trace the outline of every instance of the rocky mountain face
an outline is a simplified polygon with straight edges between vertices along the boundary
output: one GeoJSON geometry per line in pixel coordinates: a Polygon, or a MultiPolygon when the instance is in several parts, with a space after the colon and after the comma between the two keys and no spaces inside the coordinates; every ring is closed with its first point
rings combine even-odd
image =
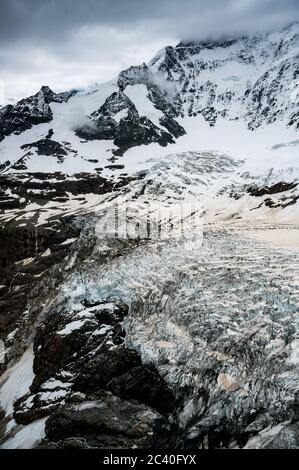
{"type": "Polygon", "coordinates": [[[299,24],[294,24],[280,31],[254,37],[180,44],[164,48],[149,63],[124,69],[116,80],[78,92],[55,93],[45,86],[36,95],[0,109],[0,338],[6,348],[0,366],[0,447],[5,448],[126,448],[130,447],[181,448],[298,448],[298,341],[297,337],[298,283],[298,226],[299,24]],[[124,213],[129,235],[116,231],[124,213]],[[182,215],[181,208],[192,204],[188,216],[182,215]]]}
{"type": "Polygon", "coordinates": [[[298,22],[282,31],[281,34],[274,33],[262,36],[225,41],[215,41],[199,43],[181,43],[174,47],[167,47],[158,54],[149,64],[149,71],[161,73],[167,81],[175,84],[177,90],[176,97],[178,113],[191,116],[201,114],[213,127],[218,119],[225,118],[236,120],[244,118],[249,129],[253,130],[265,124],[269,124],[279,120],[285,120],[287,125],[298,127],[298,98],[296,94],[299,74],[298,63],[298,51],[299,43],[298,22]]]}
{"type": "MultiPolygon", "coordinates": [[[[216,41],[196,43],[180,43],[175,47],[167,47],[161,51],[149,63],[138,67],[132,67],[120,73],[118,80],[118,86],[121,92],[125,94],[127,86],[142,85],[146,86],[149,98],[157,109],[161,110],[167,117],[190,116],[201,115],[212,127],[220,119],[226,118],[232,120],[245,119],[249,129],[253,130],[265,124],[270,124],[278,120],[284,120],[287,125],[298,127],[299,121],[297,92],[299,75],[298,54],[299,41],[298,24],[294,24],[278,34],[237,39],[228,41],[216,41]]],[[[124,94],[110,97],[106,104],[116,100],[122,101],[124,94]]],[[[166,124],[161,123],[172,133],[166,124]]],[[[174,137],[181,135],[173,133],[174,137]]]]}
{"type": "Polygon", "coordinates": [[[162,146],[166,146],[171,143],[174,143],[173,137],[179,137],[185,133],[184,129],[170,116],[166,115],[161,118],[159,122],[167,131],[162,129],[154,124],[145,116],[140,116],[133,102],[121,91],[112,94],[105,102],[102,107],[91,115],[91,122],[86,125],[83,129],[77,129],[77,135],[82,138],[89,140],[113,140],[118,149],[114,154],[121,155],[131,147],[156,142],[162,146]]]}
{"type": "Polygon", "coordinates": [[[70,97],[74,95],[74,92],[65,92],[57,94],[53,93],[49,87],[43,86],[39,92],[35,95],[20,101],[15,105],[9,105],[1,108],[0,115],[0,141],[6,137],[14,133],[19,134],[29,129],[33,126],[38,124],[51,122],[53,115],[49,104],[53,102],[60,103],[67,101],[70,97]]]}
{"type": "MultiPolygon", "coordinates": [[[[131,147],[156,143],[166,147],[185,134],[184,126],[177,122],[177,118],[201,116],[211,126],[224,119],[233,121],[244,120],[249,130],[279,121],[284,125],[298,128],[298,81],[299,77],[298,60],[299,35],[297,22],[278,33],[271,33],[261,36],[223,41],[215,41],[195,43],[180,43],[174,47],[169,46],[160,51],[149,63],[127,69],[120,73],[116,85],[116,89],[102,104],[98,109],[94,109],[84,123],[74,125],[74,130],[80,138],[90,140],[105,140],[114,142],[116,149],[113,154],[122,155],[131,147]],[[155,117],[146,115],[148,109],[142,109],[142,103],[135,103],[130,97],[130,91],[136,87],[143,87],[144,98],[157,112],[155,117]]],[[[13,133],[19,134],[38,124],[52,122],[53,116],[50,104],[67,102],[77,92],[70,92],[55,94],[47,87],[42,87],[39,93],[16,104],[1,108],[0,117],[1,121],[1,140],[13,133]]]]}
{"type": "MultiPolygon", "coordinates": [[[[127,86],[142,85],[146,87],[149,99],[164,115],[159,122],[175,139],[184,134],[184,131],[173,118],[180,116],[193,116],[201,115],[213,127],[218,119],[245,120],[249,129],[254,130],[262,125],[284,120],[288,126],[299,127],[298,98],[296,101],[296,90],[299,78],[298,55],[299,40],[298,25],[296,24],[284,30],[280,36],[272,34],[251,39],[243,38],[238,40],[195,43],[180,43],[175,47],[166,47],[146,65],[130,68],[120,73],[118,80],[119,92],[110,96],[101,110],[92,115],[93,119],[97,118],[97,125],[105,127],[97,133],[82,133],[86,138],[113,139],[118,147],[122,146],[116,132],[115,124],[106,120],[129,106],[126,102],[127,98],[125,94],[127,86]],[[228,74],[230,67],[232,74],[228,74]]],[[[143,135],[136,142],[129,134],[128,141],[133,145],[139,145],[157,141],[161,145],[172,143],[173,139],[159,140],[153,133],[150,137],[143,135]]],[[[139,128],[133,108],[127,117],[139,128]]]]}
{"type": "MultiPolygon", "coordinates": [[[[70,147],[66,151],[69,156],[78,152],[85,162],[84,166],[93,171],[96,165],[90,165],[96,158],[92,142],[99,141],[111,159],[124,155],[130,148],[153,144],[168,147],[173,145],[189,132],[186,126],[186,118],[201,118],[211,127],[222,122],[242,122],[251,131],[279,122],[285,127],[298,129],[298,86],[299,72],[298,67],[299,27],[297,22],[281,31],[251,38],[193,43],[179,43],[176,47],[169,46],[163,49],[147,64],[131,67],[121,72],[111,88],[100,87],[77,93],[75,91],[55,94],[47,87],[42,87],[39,93],[16,104],[1,108],[0,115],[1,130],[0,137],[2,141],[7,137],[24,133],[24,139],[18,139],[19,146],[12,153],[19,156],[19,160],[26,155],[19,150],[28,148],[30,133],[25,132],[36,127],[41,141],[50,131],[54,136],[53,140],[63,147],[65,139],[70,147]],[[84,146],[92,156],[85,159],[82,142],[91,144],[84,146]],[[85,116],[75,117],[82,104],[85,116]],[[50,124],[44,134],[45,127],[36,125],[50,124]],[[65,115],[65,121],[60,120],[65,115]]],[[[7,171],[12,162],[16,164],[16,157],[11,155],[13,139],[9,139],[1,163],[2,171],[7,171]]],[[[64,160],[58,159],[62,172],[64,167],[71,168],[75,165],[63,165],[64,160]]],[[[11,169],[25,170],[26,163],[20,165],[11,169]]],[[[50,155],[41,151],[37,155],[50,155]]]]}
{"type": "Polygon", "coordinates": [[[142,365],[140,357],[137,352],[126,348],[124,344],[125,334],[122,323],[128,312],[128,307],[117,301],[106,301],[102,302],[83,302],[82,306],[73,312],[61,310],[59,314],[56,310],[54,316],[50,313],[37,330],[34,349],[40,353],[35,354],[34,370],[36,374],[30,392],[17,402],[14,415],[17,422],[26,425],[51,414],[51,419],[47,421],[46,439],[42,445],[43,448],[89,447],[124,447],[160,445],[170,431],[165,417],[172,411],[174,404],[173,394],[159,376],[153,367],[142,365]],[[78,435],[78,428],[85,430],[78,435]],[[100,427],[104,432],[99,435],[100,427]]]}

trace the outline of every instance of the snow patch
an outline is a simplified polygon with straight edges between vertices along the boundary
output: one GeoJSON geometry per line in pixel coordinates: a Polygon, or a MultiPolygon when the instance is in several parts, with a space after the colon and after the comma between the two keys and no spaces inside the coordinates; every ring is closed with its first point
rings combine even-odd
{"type": "Polygon", "coordinates": [[[37,446],[42,440],[45,436],[45,425],[47,417],[39,420],[35,421],[24,427],[19,431],[11,438],[2,444],[0,448],[3,449],[31,449],[37,446]]]}
{"type": "Polygon", "coordinates": [[[24,354],[18,362],[2,376],[0,388],[0,407],[5,410],[7,417],[13,413],[13,405],[16,400],[24,395],[29,389],[35,376],[33,370],[33,361],[34,357],[32,345],[24,354]]]}

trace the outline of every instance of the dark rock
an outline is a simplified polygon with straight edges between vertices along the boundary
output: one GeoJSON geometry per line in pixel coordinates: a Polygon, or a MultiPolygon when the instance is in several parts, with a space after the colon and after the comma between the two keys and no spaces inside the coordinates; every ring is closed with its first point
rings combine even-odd
{"type": "Polygon", "coordinates": [[[118,85],[122,93],[128,85],[142,84],[149,85],[152,83],[150,72],[146,64],[144,63],[139,66],[133,66],[123,71],[119,74],[118,81],[118,85]]]}
{"type": "Polygon", "coordinates": [[[35,95],[20,101],[15,105],[9,105],[0,109],[0,142],[7,136],[13,133],[20,133],[31,128],[34,125],[51,122],[53,114],[49,104],[52,102],[56,102],[60,103],[68,100],[76,92],[69,92],[57,94],[53,93],[49,87],[42,87],[40,91],[35,95]]]}
{"type": "Polygon", "coordinates": [[[120,149],[115,151],[115,155],[122,155],[125,151],[134,146],[145,145],[156,142],[163,146],[167,145],[174,142],[172,135],[155,125],[146,116],[139,116],[137,109],[130,99],[121,91],[114,93],[108,98],[100,109],[91,115],[90,121],[90,125],[76,130],[76,134],[81,138],[89,140],[113,140],[115,145],[120,149]],[[127,114],[118,121],[114,119],[117,114],[123,110],[127,114]]]}
{"type": "Polygon", "coordinates": [[[291,190],[297,187],[297,183],[289,183],[285,182],[281,181],[283,182],[276,183],[273,185],[268,187],[268,186],[261,187],[251,186],[247,188],[247,192],[252,196],[260,197],[269,194],[275,194],[291,190]]]}
{"type": "Polygon", "coordinates": [[[166,421],[155,411],[141,404],[122,400],[111,395],[104,394],[101,400],[83,402],[77,405],[66,406],[54,413],[48,420],[46,424],[46,432],[47,440],[39,447],[48,448],[56,444],[58,448],[76,447],[83,448],[147,448],[156,447],[158,438],[162,447],[163,443],[160,436],[163,425],[166,429],[166,421]]]}
{"type": "Polygon", "coordinates": [[[35,377],[29,393],[19,399],[15,404],[14,418],[18,424],[27,424],[33,421],[50,415],[46,427],[46,439],[41,447],[54,448],[83,447],[94,447],[98,448],[105,447],[155,446],[158,441],[160,446],[169,445],[171,438],[169,433],[170,427],[167,416],[174,408],[174,399],[173,394],[153,367],[142,365],[140,355],[135,351],[124,346],[125,333],[121,324],[128,312],[128,306],[114,299],[99,301],[82,299],[83,311],[66,312],[63,304],[51,310],[38,328],[34,344],[34,368],[35,377]]]}
{"type": "Polygon", "coordinates": [[[37,227],[29,223],[25,226],[21,226],[13,221],[9,222],[4,226],[0,227],[0,284],[9,286],[9,289],[1,290],[0,305],[0,338],[4,339],[8,334],[14,330],[25,309],[27,301],[27,297],[40,280],[39,275],[46,275],[47,270],[56,263],[61,262],[71,246],[61,246],[61,243],[70,238],[79,236],[80,230],[73,222],[73,218],[66,218],[59,221],[53,222],[43,226],[37,227]],[[49,249],[49,256],[41,256],[49,249]]]}
{"type": "Polygon", "coordinates": [[[186,134],[186,133],[183,127],[178,124],[174,119],[168,116],[165,116],[159,120],[160,124],[166,128],[170,134],[171,134],[176,138],[177,138],[186,134]]]}
{"type": "Polygon", "coordinates": [[[54,134],[54,130],[52,129],[51,128],[48,132],[47,137],[46,135],[46,139],[51,139],[54,134]]]}
{"type": "Polygon", "coordinates": [[[51,140],[48,136],[46,139],[42,139],[36,142],[29,144],[24,145],[20,148],[23,149],[27,149],[36,148],[37,150],[37,154],[39,155],[52,156],[60,157],[58,156],[64,156],[68,154],[68,153],[64,147],[58,142],[51,140]]]}
{"type": "Polygon", "coordinates": [[[125,166],[124,165],[120,165],[114,164],[116,165],[109,165],[105,166],[106,169],[115,170],[121,170],[125,168],[125,166]]]}
{"type": "Polygon", "coordinates": [[[0,164],[0,173],[10,166],[10,161],[6,161],[6,162],[0,164]]]}
{"type": "Polygon", "coordinates": [[[147,145],[151,143],[158,143],[165,148],[169,144],[174,143],[173,137],[168,133],[160,129],[156,126],[146,117],[141,117],[136,120],[125,119],[121,120],[116,132],[114,143],[121,149],[115,152],[115,155],[121,155],[132,146],[147,145]]]}
{"type": "Polygon", "coordinates": [[[160,377],[155,369],[143,366],[138,366],[131,369],[120,376],[112,379],[108,384],[108,389],[112,391],[115,395],[122,397],[124,399],[135,399],[156,409],[163,414],[166,414],[172,412],[174,408],[174,401],[173,394],[160,377]]]}
{"type": "Polygon", "coordinates": [[[108,350],[104,349],[98,354],[88,363],[84,363],[80,374],[75,381],[74,389],[86,393],[86,392],[90,393],[95,392],[100,388],[104,389],[113,378],[118,377],[134,367],[141,365],[141,361],[137,352],[121,346],[116,349],[108,350]]]}
{"type": "MultiPolygon", "coordinates": [[[[50,175],[46,173],[27,173],[22,174],[16,173],[4,174],[0,175],[0,185],[3,196],[0,192],[0,209],[11,209],[26,206],[28,201],[35,202],[42,205],[48,201],[57,198],[69,198],[68,192],[76,196],[90,193],[99,194],[103,194],[114,191],[126,185],[130,182],[136,179],[136,177],[128,176],[115,182],[103,177],[98,174],[94,175],[86,173],[82,173],[74,174],[72,179],[68,179],[66,175],[58,172],[50,175]],[[13,193],[14,198],[6,196],[6,193],[13,193]],[[34,190],[39,190],[38,194],[34,190]],[[20,199],[24,200],[20,204],[20,199]]],[[[54,150],[61,154],[56,156],[63,159],[61,152],[60,143],[54,150]]],[[[47,143],[45,147],[40,147],[40,151],[47,152],[47,143]]],[[[50,142],[50,146],[52,141],[46,140],[42,142],[50,142]]]]}

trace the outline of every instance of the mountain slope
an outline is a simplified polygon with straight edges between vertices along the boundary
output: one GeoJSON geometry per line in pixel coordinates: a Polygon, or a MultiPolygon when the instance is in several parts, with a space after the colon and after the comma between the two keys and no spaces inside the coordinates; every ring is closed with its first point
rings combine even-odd
{"type": "Polygon", "coordinates": [[[0,110],[0,338],[5,344],[4,362],[0,366],[0,444],[2,448],[35,447],[42,440],[42,448],[144,447],[175,448],[247,448],[299,447],[297,402],[298,382],[298,260],[299,189],[298,84],[299,24],[294,24],[280,31],[254,37],[212,42],[183,43],[162,49],[149,63],[124,69],[116,80],[84,90],[56,94],[44,86],[36,95],[0,110]]]}
{"type": "MultiPolygon", "coordinates": [[[[88,171],[94,171],[95,165],[88,165],[87,154],[92,159],[99,158],[100,166],[105,154],[112,159],[115,154],[123,155],[130,147],[158,142],[161,146],[169,146],[188,131],[188,117],[203,118],[211,127],[230,120],[243,122],[248,129],[253,130],[281,121],[282,127],[298,128],[298,78],[299,25],[295,23],[282,31],[252,38],[243,38],[227,41],[204,42],[192,44],[181,43],[174,47],[166,47],[147,65],[132,67],[120,73],[117,82],[111,83],[78,93],[55,94],[45,87],[35,96],[1,109],[1,123],[2,141],[7,136],[1,147],[1,161],[15,161],[20,152],[21,144],[31,143],[35,134],[40,140],[53,128],[55,141],[68,140],[83,159],[81,166],[88,171]],[[84,140],[101,141],[97,148],[84,140]],[[22,137],[17,139],[11,134],[23,132],[22,137]],[[34,125],[34,132],[27,132],[34,125]]],[[[68,173],[72,169],[67,164],[60,169],[68,173]]],[[[74,172],[78,166],[73,160],[74,172]]],[[[273,141],[273,145],[282,143],[273,141]]]]}
{"type": "Polygon", "coordinates": [[[277,120],[284,120],[289,125],[294,125],[298,128],[298,101],[292,99],[291,95],[297,85],[296,80],[299,76],[298,61],[299,33],[298,24],[294,24],[278,34],[274,33],[252,38],[241,38],[237,40],[192,44],[179,43],[175,48],[168,47],[161,51],[149,64],[149,70],[162,73],[167,80],[175,83],[177,90],[177,101],[179,105],[179,113],[190,116],[200,114],[212,125],[221,117],[236,120],[241,118],[245,119],[249,128],[254,129],[264,124],[269,124],[277,120]]]}

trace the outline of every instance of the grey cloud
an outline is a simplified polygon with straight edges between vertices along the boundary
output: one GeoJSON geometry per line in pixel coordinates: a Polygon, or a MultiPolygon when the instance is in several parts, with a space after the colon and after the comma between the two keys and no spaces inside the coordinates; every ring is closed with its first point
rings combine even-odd
{"type": "Polygon", "coordinates": [[[299,0],[83,0],[0,0],[0,77],[7,85],[9,95],[20,96],[35,91],[37,87],[45,83],[57,89],[69,88],[73,86],[85,86],[96,80],[103,81],[114,77],[122,68],[149,60],[158,49],[168,44],[174,44],[181,40],[191,40],[240,35],[269,30],[299,19],[299,0]]]}
{"type": "Polygon", "coordinates": [[[168,34],[183,38],[190,36],[197,37],[202,37],[206,35],[229,34],[233,32],[251,32],[278,25],[299,17],[299,0],[150,0],[13,0],[1,0],[0,31],[0,37],[3,41],[27,38],[28,34],[41,40],[59,40],[83,26],[91,26],[96,24],[111,27],[135,27],[137,22],[151,22],[154,30],[158,31],[164,29],[168,34]]]}

